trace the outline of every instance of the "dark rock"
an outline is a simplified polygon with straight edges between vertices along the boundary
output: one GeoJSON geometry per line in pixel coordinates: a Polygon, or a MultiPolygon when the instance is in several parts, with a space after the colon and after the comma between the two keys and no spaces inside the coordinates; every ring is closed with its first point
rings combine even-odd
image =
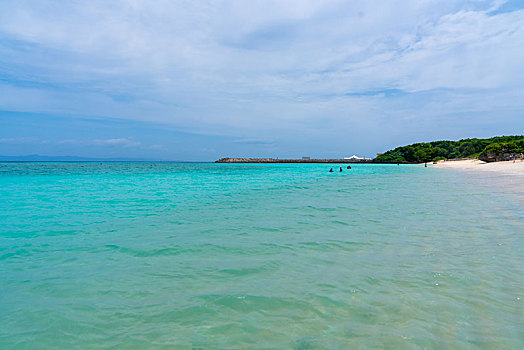
{"type": "Polygon", "coordinates": [[[479,160],[486,162],[508,161],[515,159],[516,159],[520,156],[519,155],[511,153],[500,153],[488,152],[484,154],[480,154],[478,157],[479,160]]]}

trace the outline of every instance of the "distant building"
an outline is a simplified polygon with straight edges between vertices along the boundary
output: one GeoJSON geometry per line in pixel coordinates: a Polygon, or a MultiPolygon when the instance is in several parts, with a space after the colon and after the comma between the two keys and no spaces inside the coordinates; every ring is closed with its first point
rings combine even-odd
{"type": "Polygon", "coordinates": [[[302,157],[302,160],[309,160],[312,158],[308,157],[302,157]]]}

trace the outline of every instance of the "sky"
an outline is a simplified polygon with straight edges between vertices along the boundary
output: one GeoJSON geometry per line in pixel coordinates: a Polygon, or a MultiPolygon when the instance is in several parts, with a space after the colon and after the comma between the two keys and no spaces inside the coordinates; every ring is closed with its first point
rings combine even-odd
{"type": "Polygon", "coordinates": [[[472,0],[401,0],[397,1],[281,0],[182,1],[100,0],[0,0],[0,155],[18,156],[31,154],[101,158],[121,157],[140,159],[209,161],[224,157],[346,157],[355,154],[369,157],[397,146],[423,141],[524,134],[524,0],[494,1],[472,0]]]}

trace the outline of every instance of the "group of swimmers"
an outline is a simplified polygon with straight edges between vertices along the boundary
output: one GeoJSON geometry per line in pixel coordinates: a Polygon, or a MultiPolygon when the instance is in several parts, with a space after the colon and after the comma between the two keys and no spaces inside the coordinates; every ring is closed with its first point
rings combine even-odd
{"type": "MultiPolygon", "coordinates": [[[[342,172],[343,171],[342,167],[339,167],[339,172],[342,172]]],[[[330,168],[329,172],[334,172],[333,169],[334,168],[330,168]]],[[[348,164],[347,169],[351,169],[351,165],[350,167],[348,164]]]]}

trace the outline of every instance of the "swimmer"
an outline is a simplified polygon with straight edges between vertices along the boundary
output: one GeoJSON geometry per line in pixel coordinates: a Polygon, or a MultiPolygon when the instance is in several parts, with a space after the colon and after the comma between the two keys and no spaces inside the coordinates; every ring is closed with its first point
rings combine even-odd
{"type": "Polygon", "coordinates": [[[347,169],[351,169],[351,165],[350,167],[348,164],[347,169]]]}
{"type": "Polygon", "coordinates": [[[329,172],[333,172],[333,168],[332,167],[329,171],[329,172]]]}
{"type": "Polygon", "coordinates": [[[342,168],[341,166],[339,171],[342,172],[343,171],[342,168]]]}

